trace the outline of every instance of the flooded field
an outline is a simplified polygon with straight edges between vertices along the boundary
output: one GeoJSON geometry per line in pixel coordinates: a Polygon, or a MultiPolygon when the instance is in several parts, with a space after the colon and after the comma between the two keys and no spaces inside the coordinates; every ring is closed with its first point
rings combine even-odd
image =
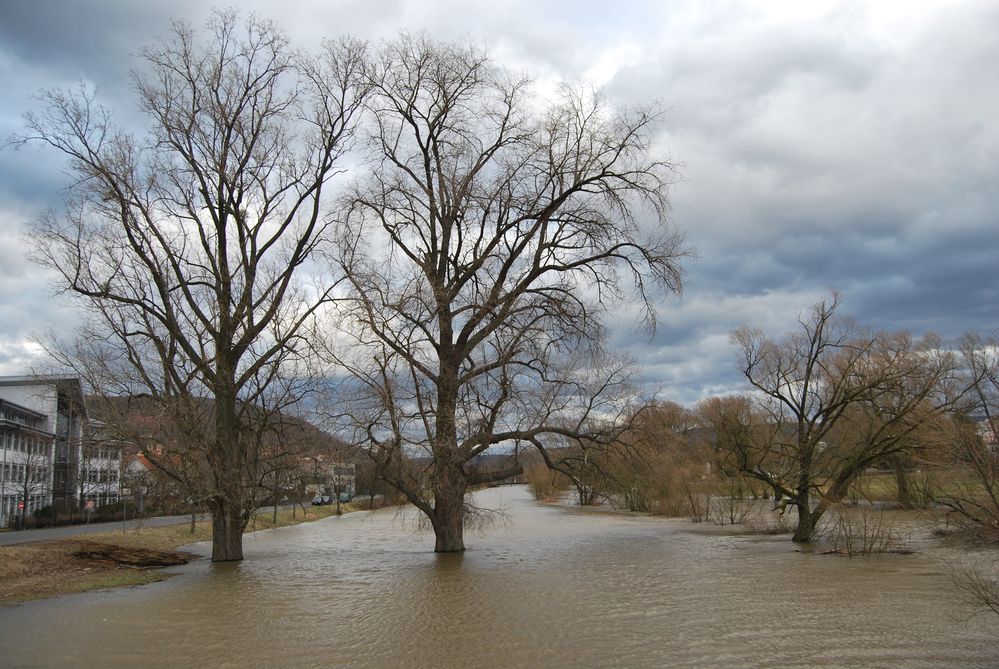
{"type": "Polygon", "coordinates": [[[999,616],[975,616],[949,579],[946,562],[954,552],[917,544],[918,554],[867,559],[797,553],[786,536],[731,536],[694,527],[684,521],[594,513],[536,504],[522,487],[480,492],[479,505],[501,510],[496,524],[481,535],[468,535],[465,555],[434,555],[432,535],[416,532],[412,512],[359,513],[246,537],[246,562],[216,566],[203,559],[178,570],[179,576],[162,583],[127,590],[90,593],[0,609],[0,667],[509,667],[999,667],[999,616]]]}

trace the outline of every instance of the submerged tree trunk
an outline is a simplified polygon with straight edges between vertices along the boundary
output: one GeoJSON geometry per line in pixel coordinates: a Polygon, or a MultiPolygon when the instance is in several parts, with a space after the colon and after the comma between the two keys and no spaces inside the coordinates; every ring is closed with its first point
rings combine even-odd
{"type": "Polygon", "coordinates": [[[796,543],[808,543],[812,541],[819,518],[823,511],[821,506],[813,510],[811,507],[810,496],[807,487],[799,490],[794,503],[798,516],[797,526],[791,540],[796,543]]]}
{"type": "MultiPolygon", "coordinates": [[[[458,362],[445,351],[442,355],[440,376],[437,385],[438,405],[435,420],[434,450],[435,460],[434,485],[434,507],[431,521],[435,534],[435,552],[441,553],[465,551],[463,533],[464,517],[464,500],[468,482],[458,450],[456,422],[457,391],[458,387],[457,374],[458,362]]],[[[453,336],[449,317],[441,317],[441,341],[450,342],[453,336]]]]}
{"type": "Polygon", "coordinates": [[[464,518],[464,505],[466,489],[466,478],[458,462],[442,467],[439,472],[435,487],[434,510],[431,520],[435,535],[435,552],[441,553],[465,551],[463,538],[464,518]]]}
{"type": "Polygon", "coordinates": [[[796,543],[808,543],[812,541],[817,522],[817,519],[812,512],[802,508],[801,506],[797,506],[798,512],[798,522],[794,533],[791,540],[796,543]]]}
{"type": "Polygon", "coordinates": [[[905,459],[901,456],[897,456],[894,460],[894,471],[897,489],[897,501],[903,508],[910,509],[915,507],[907,476],[906,465],[905,459]]]}
{"type": "Polygon", "coordinates": [[[450,494],[445,495],[437,494],[435,498],[435,513],[432,522],[435,533],[435,546],[434,551],[438,553],[461,552],[465,550],[463,538],[463,524],[464,500],[460,497],[456,498],[450,494]]]}
{"type": "Polygon", "coordinates": [[[221,499],[215,499],[211,504],[213,528],[212,551],[212,562],[218,562],[239,561],[243,559],[242,536],[247,524],[247,520],[240,506],[229,501],[221,499]]]}
{"type": "MultiPolygon", "coordinates": [[[[245,446],[240,437],[241,419],[237,411],[237,392],[235,384],[229,380],[234,377],[236,362],[232,355],[220,354],[217,363],[214,407],[216,435],[209,458],[213,460],[213,470],[226,473],[225,478],[214,480],[216,491],[210,502],[213,524],[213,562],[239,561],[243,559],[242,536],[249,519],[247,508],[255,508],[255,504],[247,504],[253,497],[253,492],[245,487],[244,477],[254,480],[253,476],[247,476],[245,446]]],[[[224,289],[220,297],[220,303],[228,304],[228,295],[224,289]]]]}

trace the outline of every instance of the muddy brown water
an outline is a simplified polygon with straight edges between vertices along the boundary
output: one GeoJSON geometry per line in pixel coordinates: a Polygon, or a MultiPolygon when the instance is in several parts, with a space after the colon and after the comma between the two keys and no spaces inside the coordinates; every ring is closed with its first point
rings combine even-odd
{"type": "Polygon", "coordinates": [[[867,667],[999,667],[999,616],[974,615],[947,575],[948,550],[925,544],[916,555],[861,559],[795,553],[787,537],[734,536],[700,531],[684,521],[583,512],[535,503],[522,487],[479,492],[478,504],[502,510],[502,517],[491,529],[467,537],[468,551],[461,555],[435,556],[431,536],[416,531],[412,512],[359,513],[246,537],[246,560],[238,565],[213,565],[204,559],[174,570],[179,576],[151,586],[76,595],[0,609],[0,667],[290,667],[867,667]]]}

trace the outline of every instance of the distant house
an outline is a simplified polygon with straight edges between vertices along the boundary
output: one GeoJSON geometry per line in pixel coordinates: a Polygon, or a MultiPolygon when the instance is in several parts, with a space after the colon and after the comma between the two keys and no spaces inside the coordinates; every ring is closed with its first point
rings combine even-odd
{"type": "Polygon", "coordinates": [[[988,450],[994,452],[999,451],[999,439],[997,439],[997,432],[995,422],[995,418],[983,415],[977,415],[969,417],[975,424],[977,433],[988,450]]]}
{"type": "Polygon", "coordinates": [[[145,513],[148,507],[155,507],[158,511],[177,512],[186,511],[189,506],[188,497],[177,482],[170,479],[160,470],[156,468],[144,454],[133,449],[126,449],[122,471],[122,494],[128,496],[133,502],[138,513],[145,513]]]}

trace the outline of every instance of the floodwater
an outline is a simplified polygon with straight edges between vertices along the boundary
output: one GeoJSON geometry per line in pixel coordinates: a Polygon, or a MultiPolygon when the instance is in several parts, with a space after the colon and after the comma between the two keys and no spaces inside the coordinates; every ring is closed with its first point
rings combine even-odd
{"type": "Polygon", "coordinates": [[[479,492],[477,504],[501,510],[501,516],[486,532],[465,537],[469,549],[464,555],[434,555],[431,535],[416,531],[412,512],[359,513],[246,537],[246,560],[238,565],[213,565],[202,559],[177,570],[180,575],[161,583],[129,589],[83,594],[0,609],[0,667],[230,667],[235,668],[386,667],[892,667],[999,667],[999,617],[974,614],[946,575],[947,550],[922,546],[917,554],[868,559],[796,553],[787,537],[734,536],[698,529],[683,521],[588,512],[536,504],[522,487],[479,492]]]}

